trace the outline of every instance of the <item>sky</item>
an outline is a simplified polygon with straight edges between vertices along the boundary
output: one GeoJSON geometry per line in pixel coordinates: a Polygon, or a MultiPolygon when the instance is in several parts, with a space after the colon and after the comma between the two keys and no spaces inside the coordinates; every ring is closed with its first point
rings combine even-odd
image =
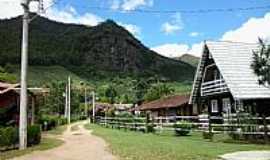
{"type": "MultiPolygon", "coordinates": [[[[82,24],[90,26],[94,26],[108,19],[112,19],[120,25],[124,27],[149,48],[164,56],[171,57],[178,57],[186,53],[197,56],[201,56],[202,46],[205,40],[221,40],[241,42],[247,42],[256,43],[259,37],[270,41],[270,0],[43,0],[45,12],[41,15],[60,22],[82,24]],[[266,7],[263,9],[252,9],[245,11],[235,10],[231,12],[202,12],[202,10],[247,8],[251,7],[266,7]],[[137,11],[160,11],[156,13],[142,12],[137,11]],[[163,11],[174,11],[168,13],[163,11]],[[196,11],[194,14],[189,11],[196,11]]],[[[20,0],[0,0],[0,19],[11,18],[20,15],[23,11],[20,5],[20,0]]],[[[36,12],[38,7],[38,3],[33,1],[30,4],[31,11],[36,12]]]]}

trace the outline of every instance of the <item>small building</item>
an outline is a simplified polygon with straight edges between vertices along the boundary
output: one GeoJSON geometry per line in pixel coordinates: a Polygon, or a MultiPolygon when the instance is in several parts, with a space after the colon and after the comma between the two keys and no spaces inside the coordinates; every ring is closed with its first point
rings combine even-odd
{"type": "MultiPolygon", "coordinates": [[[[18,125],[19,121],[19,117],[20,95],[20,84],[12,84],[4,82],[0,82],[0,125],[18,125]]],[[[36,104],[36,98],[42,96],[43,96],[43,94],[48,92],[49,91],[41,88],[28,88],[28,121],[32,123],[33,124],[35,120],[36,104]]]]}
{"type": "MultiPolygon", "coordinates": [[[[249,113],[254,115],[262,110],[263,106],[270,106],[270,89],[258,84],[258,78],[254,73],[251,67],[251,65],[253,58],[253,53],[259,50],[260,48],[259,44],[219,41],[220,42],[205,42],[200,60],[195,77],[192,91],[189,103],[194,105],[198,109],[199,113],[207,112],[212,116],[228,116],[240,112],[249,113]]],[[[270,114],[269,109],[264,112],[270,114]]]]}
{"type": "Polygon", "coordinates": [[[176,96],[172,96],[164,98],[163,98],[153,101],[147,103],[143,103],[143,104],[139,106],[139,110],[145,112],[150,111],[150,115],[151,117],[168,116],[189,116],[193,115],[193,111],[192,106],[188,104],[189,99],[189,95],[174,95],[176,96]]]}

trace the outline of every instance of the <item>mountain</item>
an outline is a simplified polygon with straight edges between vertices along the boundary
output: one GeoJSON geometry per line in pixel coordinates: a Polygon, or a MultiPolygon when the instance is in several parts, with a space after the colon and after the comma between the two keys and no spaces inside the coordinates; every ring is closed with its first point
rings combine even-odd
{"type": "MultiPolygon", "coordinates": [[[[108,20],[96,26],[92,27],[81,25],[59,23],[43,17],[38,16],[30,23],[29,52],[29,64],[33,66],[54,66],[59,65],[84,78],[91,79],[95,78],[98,79],[116,76],[134,76],[147,77],[157,75],[173,81],[189,81],[193,79],[195,68],[187,63],[164,57],[159,55],[145,46],[131,34],[112,20],[108,20]]],[[[20,64],[21,29],[22,23],[21,17],[17,17],[12,19],[0,20],[0,65],[11,64],[20,64]]]]}
{"type": "Polygon", "coordinates": [[[195,67],[197,67],[197,66],[199,62],[199,58],[195,56],[189,54],[185,54],[180,57],[174,58],[183,62],[185,62],[195,67]]]}

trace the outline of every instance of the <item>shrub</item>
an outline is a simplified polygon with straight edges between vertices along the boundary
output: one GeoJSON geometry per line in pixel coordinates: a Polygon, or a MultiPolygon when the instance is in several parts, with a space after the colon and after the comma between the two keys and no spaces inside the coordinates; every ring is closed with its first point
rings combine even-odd
{"type": "Polygon", "coordinates": [[[27,138],[28,145],[35,145],[40,143],[41,139],[41,129],[40,125],[33,125],[28,127],[27,138]]]}
{"type": "Polygon", "coordinates": [[[0,128],[0,147],[7,147],[15,145],[18,141],[18,129],[14,127],[7,127],[3,128],[0,128]]]}
{"type": "Polygon", "coordinates": [[[154,133],[155,131],[154,124],[150,123],[149,122],[146,126],[146,132],[149,133],[154,133]]]}
{"type": "Polygon", "coordinates": [[[212,140],[214,135],[214,133],[210,132],[203,132],[203,137],[204,139],[208,139],[212,140]]]}
{"type": "Polygon", "coordinates": [[[39,124],[43,125],[42,126],[42,130],[50,130],[56,127],[57,126],[59,117],[58,116],[50,115],[43,115],[39,120],[39,124]]]}
{"type": "Polygon", "coordinates": [[[181,136],[185,136],[189,134],[193,126],[192,124],[186,121],[179,121],[175,123],[174,126],[175,131],[176,135],[181,136]]]}

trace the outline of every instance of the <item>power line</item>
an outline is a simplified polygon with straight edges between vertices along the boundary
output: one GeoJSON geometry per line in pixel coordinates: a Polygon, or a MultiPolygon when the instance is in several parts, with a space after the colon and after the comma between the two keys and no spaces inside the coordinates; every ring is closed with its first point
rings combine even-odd
{"type": "Polygon", "coordinates": [[[105,7],[92,6],[88,7],[87,8],[95,10],[108,11],[114,12],[129,13],[142,13],[161,14],[173,14],[177,13],[188,14],[200,14],[222,12],[237,12],[259,10],[266,10],[270,9],[270,5],[266,5],[268,6],[264,6],[246,7],[228,8],[223,8],[207,9],[189,10],[156,10],[138,9],[131,10],[117,9],[115,10],[111,8],[105,7]]]}
{"type": "MultiPolygon", "coordinates": [[[[46,13],[46,11],[61,1],[62,0],[55,0],[47,7],[42,9],[42,13],[46,13]]],[[[29,21],[31,22],[32,21],[40,15],[38,14],[36,14],[36,15],[32,17],[29,21]]],[[[43,4],[42,3],[42,5],[43,5],[43,4]]]]}

